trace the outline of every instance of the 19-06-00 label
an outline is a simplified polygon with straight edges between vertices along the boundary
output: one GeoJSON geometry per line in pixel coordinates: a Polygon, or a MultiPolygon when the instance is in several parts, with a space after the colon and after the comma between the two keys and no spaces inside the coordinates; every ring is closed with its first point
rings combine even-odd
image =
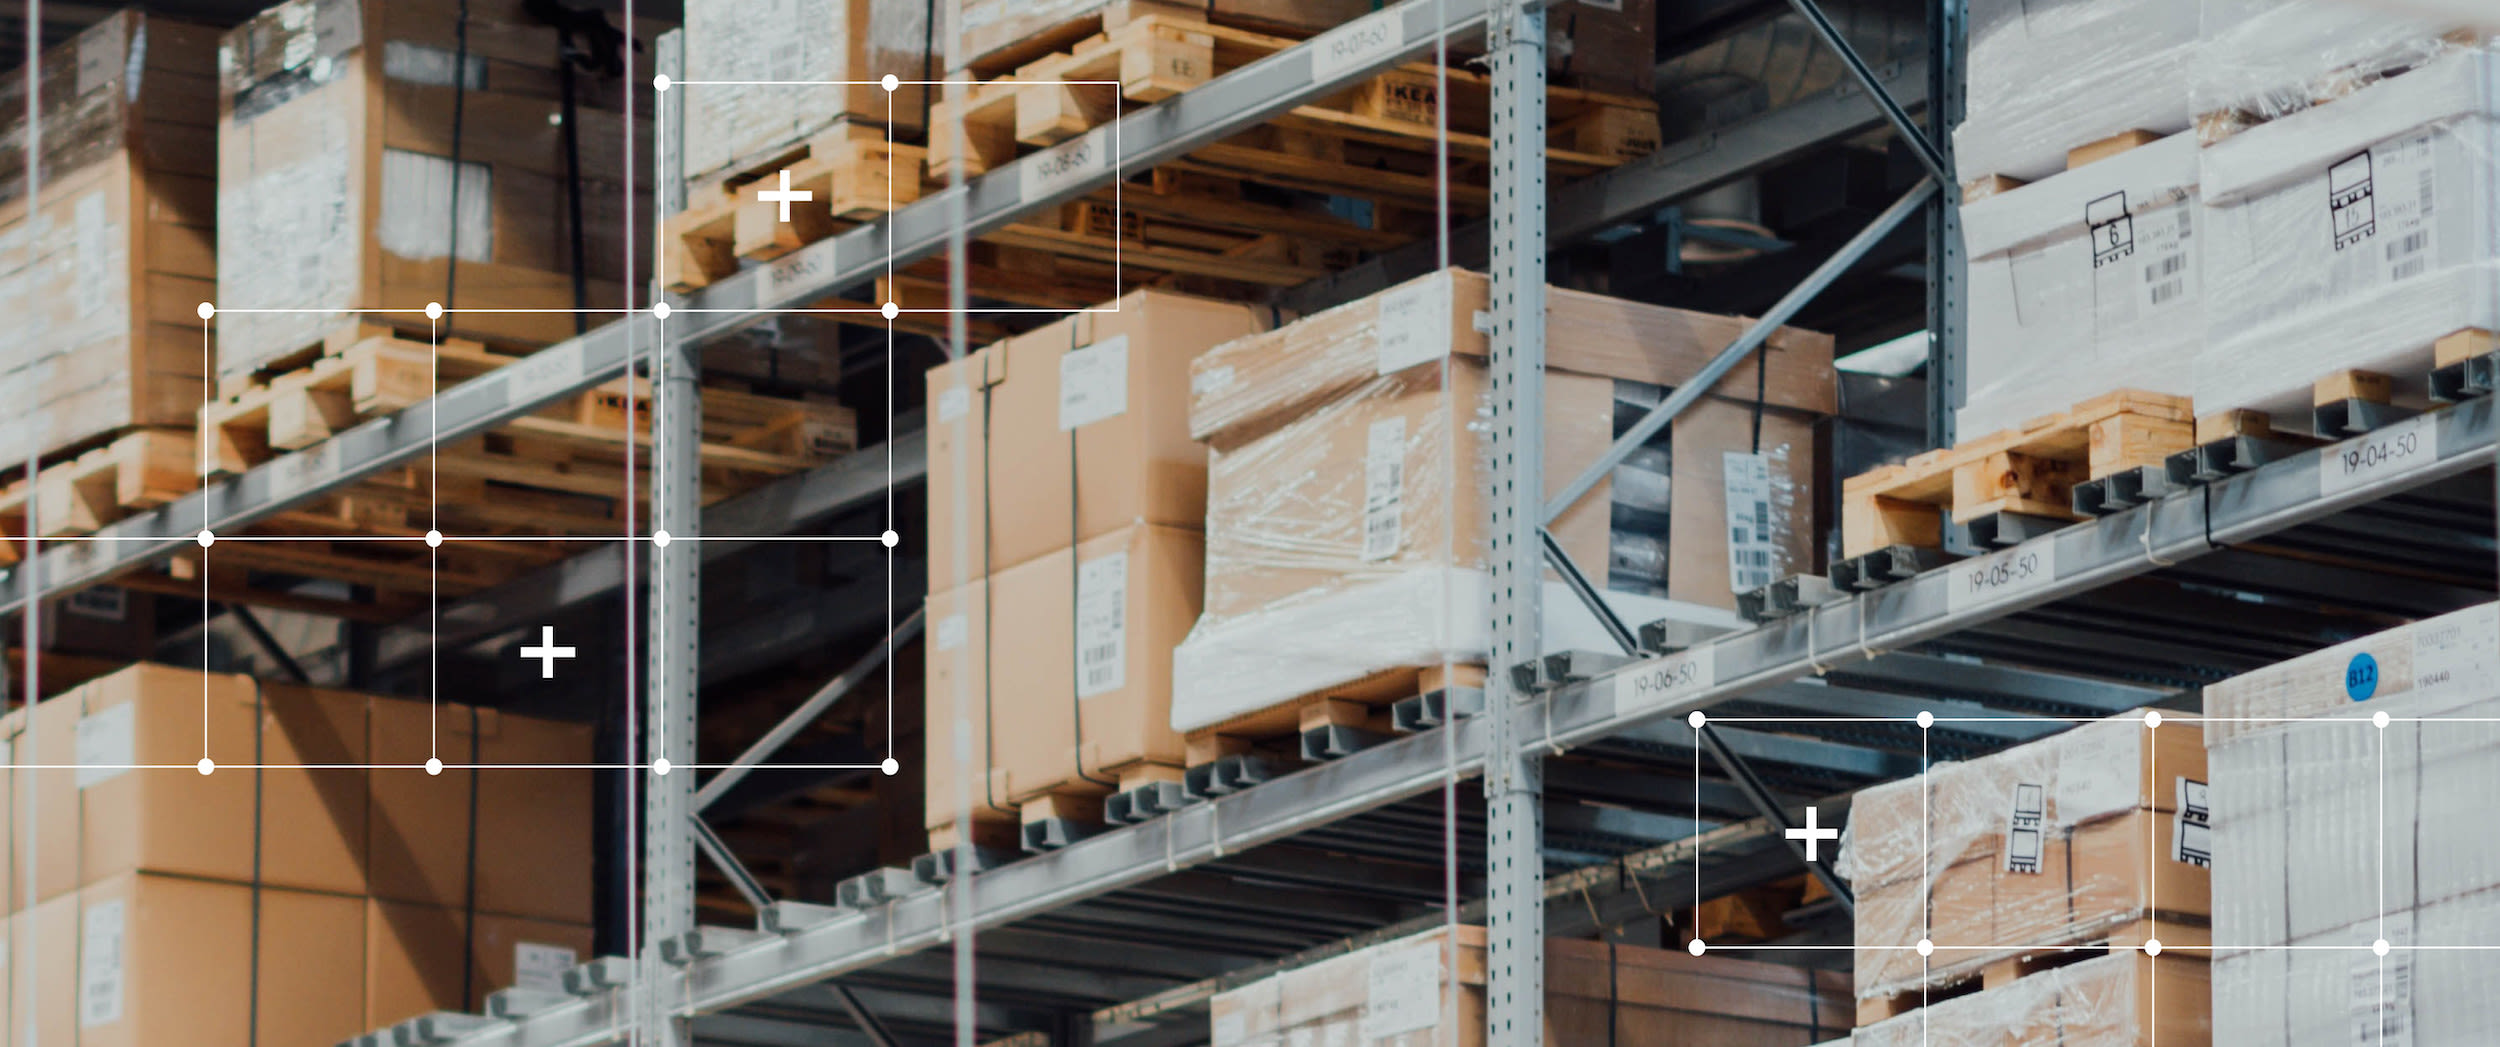
{"type": "Polygon", "coordinates": [[[2333,495],[2379,478],[2412,470],[2438,460],[2437,415],[2424,415],[2324,449],[2319,471],[2321,495],[2333,495]]]}

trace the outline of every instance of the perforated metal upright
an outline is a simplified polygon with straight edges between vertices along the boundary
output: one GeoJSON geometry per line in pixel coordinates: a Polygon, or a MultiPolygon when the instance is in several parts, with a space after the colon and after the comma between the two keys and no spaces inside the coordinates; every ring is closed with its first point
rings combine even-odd
{"type": "MultiPolygon", "coordinates": [[[[649,365],[652,391],[652,545],[643,733],[645,760],[654,771],[643,776],[645,794],[641,880],[640,957],[643,987],[636,995],[640,1047],[683,1047],[693,1042],[687,1022],[669,1016],[670,1002],[658,989],[665,944],[695,929],[695,847],[693,831],[700,560],[697,541],[701,527],[699,345],[678,333],[683,325],[658,322],[649,365]]],[[[682,210],[685,194],[678,149],[683,128],[682,91],[659,94],[654,221],[682,210]]],[[[670,33],[661,39],[657,57],[661,73],[683,79],[682,34],[670,33]]]]}
{"type": "Polygon", "coordinates": [[[1522,744],[1517,720],[1531,694],[1512,670],[1540,657],[1541,543],[1546,240],[1546,22],[1539,0],[1501,0],[1491,11],[1487,45],[1493,63],[1490,256],[1491,262],[1491,541],[1488,559],[1491,624],[1489,738],[1483,779],[1487,804],[1488,942],[1487,1037],[1488,1047],[1538,1047],[1543,1043],[1544,957],[1542,768],[1540,756],[1522,744]]]}

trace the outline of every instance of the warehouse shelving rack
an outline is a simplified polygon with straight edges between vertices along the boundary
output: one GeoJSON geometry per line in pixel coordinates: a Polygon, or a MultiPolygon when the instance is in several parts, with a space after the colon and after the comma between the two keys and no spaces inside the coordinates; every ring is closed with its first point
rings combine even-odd
{"type": "MultiPolygon", "coordinates": [[[[1487,710],[970,876],[972,906],[898,869],[845,883],[841,905],[768,900],[758,928],[695,927],[692,899],[701,803],[692,774],[645,777],[642,956],[604,958],[567,973],[565,993],[506,991],[482,1015],[434,1014],[365,1037],[376,1044],[541,1047],[614,1043],[894,1043],[893,1026],[945,1027],[943,948],[976,933],[985,956],[983,1026],[1029,1029],[1055,1043],[1187,1043],[1203,1038],[1203,1003],[1218,988],[1364,942],[1438,925],[1439,877],[1409,882],[1342,855],[1439,861],[1437,791],[1454,775],[1485,780],[1485,801],[1465,805],[1470,908],[1492,928],[1491,1045],[1536,1043],[1542,936],[1576,934],[1798,867],[1781,834],[1790,800],[1843,804],[1854,787],[1918,773],[1926,755],[1984,752],[2056,730],[2052,719],[2179,702],[2183,688],[2325,645],[2393,618],[2428,615],[2490,598],[2491,458],[2500,441],[2494,402],[2485,398],[2413,420],[2437,456],[2321,492],[2331,446],[1727,634],[1643,646],[1625,624],[1619,652],[1545,652],[1530,603],[1506,606],[1487,710]],[[1711,791],[1711,817],[1626,831],[1602,810],[1557,813],[1547,794],[1640,787],[1539,758],[1576,747],[1649,767],[1722,760],[1736,785],[1711,791]],[[1212,869],[1277,889],[1235,893],[1194,875],[1212,869]],[[1682,722],[1696,710],[1724,718],[1705,733],[1682,722]],[[1150,924],[1185,939],[1140,944],[1150,924]],[[1746,718],[1789,718],[1787,730],[1741,724],[1746,718]]],[[[1958,101],[1958,1],[1939,0],[1925,65],[1853,68],[1854,82],[1570,186],[1543,185],[1542,14],[1524,0],[1406,0],[1374,16],[1394,25],[1396,45],[1353,65],[1313,67],[1317,42],[1285,51],[1094,131],[1066,149],[1119,141],[1124,165],[1169,160],[1429,49],[1442,31],[1488,28],[1497,75],[1494,216],[1453,236],[1458,262],[1489,258],[1495,282],[1498,448],[1504,491],[1539,491],[1535,396],[1544,351],[1536,312],[1499,305],[1540,284],[1547,244],[1577,240],[1731,178],[1890,123],[1931,171],[1857,246],[1917,214],[1930,226],[1931,436],[1947,440],[1959,345],[1951,159],[1940,126],[1958,101]]],[[[888,443],[700,512],[693,491],[695,353],[760,314],[816,300],[944,248],[958,227],[975,236],[1108,183],[1115,167],[1035,183],[1023,176],[1048,154],[1027,158],[651,312],[623,317],[548,350],[566,380],[526,386],[494,373],[46,553],[0,579],[0,613],[99,580],[421,455],[431,440],[471,436],[644,366],[656,384],[654,529],[677,535],[774,535],[926,477],[925,442],[899,422],[888,443]]],[[[700,566],[733,543],[691,540],[572,560],[467,600],[440,642],[470,642],[625,587],[645,569],[651,582],[645,760],[691,765],[700,566]]],[[[1430,245],[1417,245],[1294,292],[1298,309],[1346,301],[1431,268],[1430,245]]],[[[1535,578],[1544,568],[1538,503],[1497,497],[1496,578],[1535,578]]],[[[433,637],[405,631],[383,636],[383,661],[414,658],[433,637]]],[[[1782,305],[1810,299],[1855,257],[1846,249],[1782,305]]],[[[682,191],[662,150],[660,205],[682,191]]],[[[1811,0],[1791,5],[1829,33],[1811,0]]]]}

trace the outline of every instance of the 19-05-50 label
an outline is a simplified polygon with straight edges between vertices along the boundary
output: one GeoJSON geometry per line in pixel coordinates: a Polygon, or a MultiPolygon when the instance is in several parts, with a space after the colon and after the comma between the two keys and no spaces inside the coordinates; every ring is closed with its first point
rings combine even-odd
{"type": "Polygon", "coordinates": [[[1952,567],[1947,595],[1948,611],[1957,611],[2016,597],[2048,586],[2057,579],[2057,566],[2054,542],[2043,541],[2028,543],[1987,556],[1964,561],[1952,567]]]}

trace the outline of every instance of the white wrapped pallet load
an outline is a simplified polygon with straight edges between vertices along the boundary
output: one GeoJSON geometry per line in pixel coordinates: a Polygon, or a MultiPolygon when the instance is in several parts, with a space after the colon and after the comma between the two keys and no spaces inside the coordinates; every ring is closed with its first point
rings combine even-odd
{"type": "Polygon", "coordinates": [[[2043,180],[1964,205],[1963,214],[1970,308],[1965,405],[1959,410],[1957,431],[1966,438],[2013,426],[2121,388],[2187,395],[2190,375],[2176,363],[2194,353],[2203,333],[2198,241],[2198,151],[2193,135],[2177,134],[2043,180]]]}
{"type": "Polygon", "coordinates": [[[2182,0],[1971,0],[1968,6],[1967,116],[1953,134],[1957,168],[1964,173],[2036,181],[2066,168],[2068,150],[2133,130],[2170,134],[2190,127],[2191,111],[2185,83],[2197,33],[2197,10],[2182,0]]]}
{"type": "Polygon", "coordinates": [[[2500,154],[2500,64],[2491,53],[2468,50],[2341,98],[2235,134],[2204,149],[2201,179],[2208,220],[2202,232],[2207,297],[2205,346],[2194,362],[2193,393],[2200,415],[2240,408],[2267,411],[2279,424],[2308,410],[2313,381],[2348,368],[2408,375],[2428,369],[2432,344],[2457,332],[2500,328],[2500,235],[2495,235],[2495,164],[2500,154]]]}
{"type": "Polygon", "coordinates": [[[2245,122],[2272,120],[2341,96],[2380,77],[2429,63],[2472,38],[2451,28],[2452,23],[2349,0],[2199,0],[2199,55],[2189,67],[2190,90],[2200,122],[2210,130],[2227,131],[2245,122]]]}

